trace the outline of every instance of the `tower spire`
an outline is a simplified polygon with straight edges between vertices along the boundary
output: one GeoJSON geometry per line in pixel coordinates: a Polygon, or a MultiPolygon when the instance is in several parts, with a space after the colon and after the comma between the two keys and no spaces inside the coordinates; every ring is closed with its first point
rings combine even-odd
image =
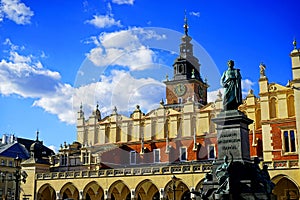
{"type": "Polygon", "coordinates": [[[188,30],[189,26],[188,25],[188,21],[186,13],[186,9],[185,11],[185,12],[184,16],[185,15],[184,20],[184,24],[183,28],[184,26],[185,35],[188,36],[188,30]]]}
{"type": "Polygon", "coordinates": [[[39,141],[39,130],[37,128],[36,135],[36,141],[39,141]]]}

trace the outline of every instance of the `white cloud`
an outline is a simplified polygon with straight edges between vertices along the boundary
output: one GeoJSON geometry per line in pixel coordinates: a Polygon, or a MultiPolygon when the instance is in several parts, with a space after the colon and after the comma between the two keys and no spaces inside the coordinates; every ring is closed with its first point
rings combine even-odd
{"type": "Polygon", "coordinates": [[[150,78],[135,78],[128,72],[120,70],[113,70],[109,76],[101,75],[101,81],[83,86],[75,89],[73,97],[74,108],[78,110],[80,103],[83,102],[87,116],[95,109],[96,102],[100,102],[99,103],[101,111],[104,115],[110,115],[115,105],[117,108],[119,113],[125,114],[127,115],[132,112],[137,104],[141,105],[141,109],[146,112],[158,106],[160,100],[164,95],[165,88],[164,84],[154,79],[150,78]]]}
{"type": "Polygon", "coordinates": [[[127,115],[132,112],[138,103],[144,111],[147,112],[159,105],[159,101],[164,95],[165,87],[163,83],[151,78],[135,78],[128,72],[117,70],[113,70],[110,76],[101,76],[101,81],[82,86],[78,88],[74,88],[67,84],[61,84],[57,87],[55,92],[49,95],[45,95],[34,102],[33,106],[37,106],[42,108],[47,112],[57,115],[61,121],[71,124],[75,124],[75,114],[78,110],[81,103],[83,103],[86,117],[87,115],[88,117],[95,108],[96,102],[100,102],[99,103],[102,116],[111,114],[113,107],[116,106],[119,113],[127,115]]]}
{"type": "Polygon", "coordinates": [[[41,95],[39,99],[34,101],[33,106],[37,106],[42,108],[47,112],[52,114],[57,115],[60,121],[65,122],[69,124],[73,124],[75,121],[75,114],[72,107],[73,103],[73,95],[75,91],[75,90],[71,85],[67,84],[59,84],[53,92],[49,94],[45,94],[41,95]]]}
{"type": "Polygon", "coordinates": [[[1,0],[0,5],[0,21],[3,21],[3,18],[6,18],[11,20],[18,24],[23,24],[21,25],[29,24],[30,22],[31,17],[34,15],[33,11],[31,11],[30,7],[28,7],[23,3],[20,2],[20,0],[1,0]]]}
{"type": "Polygon", "coordinates": [[[200,12],[190,12],[189,14],[192,16],[200,17],[200,12]]]}
{"type": "Polygon", "coordinates": [[[51,145],[47,147],[52,150],[56,153],[57,153],[57,147],[53,145],[51,145]]]}
{"type": "Polygon", "coordinates": [[[134,4],[134,0],[112,0],[112,2],[119,5],[126,4],[133,5],[134,4]]]}
{"type": "MultiPolygon", "coordinates": [[[[102,75],[99,82],[92,83],[78,88],[73,87],[60,81],[60,73],[45,69],[41,62],[36,60],[35,56],[29,55],[23,55],[11,49],[9,51],[10,56],[8,60],[2,59],[0,63],[0,93],[3,95],[10,95],[14,94],[24,98],[30,98],[34,99],[33,106],[40,107],[47,112],[56,115],[60,121],[74,125],[77,111],[82,101],[85,106],[88,115],[94,110],[97,100],[101,106],[101,113],[110,114],[113,107],[117,106],[119,113],[127,114],[132,112],[136,104],[140,105],[142,109],[146,112],[158,106],[160,98],[164,96],[164,84],[152,78],[135,78],[128,72],[120,70],[112,70],[110,75],[102,75]]],[[[18,46],[11,44],[15,49],[19,49],[18,46]]]]}
{"type": "Polygon", "coordinates": [[[40,62],[36,62],[32,60],[33,56],[31,55],[27,56],[21,55],[14,51],[10,51],[10,56],[9,60],[2,59],[0,62],[0,94],[7,95],[16,94],[23,97],[33,97],[31,98],[39,97],[43,93],[47,93],[55,90],[57,82],[60,78],[60,73],[46,69],[43,66],[40,62]]]}
{"type": "Polygon", "coordinates": [[[22,50],[26,47],[23,46],[19,47],[21,46],[15,45],[13,44],[9,38],[6,38],[4,42],[3,41],[3,45],[8,45],[12,51],[21,50],[22,50]]]}
{"type": "Polygon", "coordinates": [[[224,92],[224,88],[220,88],[218,89],[213,91],[207,92],[207,101],[210,102],[214,102],[218,99],[218,95],[220,91],[223,96],[224,92]]]}
{"type": "Polygon", "coordinates": [[[61,77],[59,73],[51,70],[45,69],[41,62],[37,60],[34,56],[30,55],[21,55],[16,50],[24,48],[20,47],[11,43],[9,39],[6,39],[5,44],[9,45],[10,49],[8,52],[10,58],[6,59],[2,59],[0,62],[0,93],[3,95],[10,95],[15,94],[25,98],[29,97],[32,98],[38,98],[45,94],[50,93],[55,91],[61,77]]]}
{"type": "Polygon", "coordinates": [[[116,26],[121,27],[121,23],[120,20],[116,21],[113,17],[112,15],[95,15],[94,14],[93,19],[85,21],[87,22],[85,23],[91,24],[97,27],[98,28],[107,28],[112,26],[116,26]]]}
{"type": "Polygon", "coordinates": [[[61,121],[69,123],[74,123],[74,115],[72,107],[73,102],[72,97],[75,89],[70,85],[61,83],[61,77],[59,73],[45,68],[41,62],[32,55],[22,55],[15,50],[20,48],[20,47],[11,43],[11,42],[8,38],[5,43],[10,46],[9,55],[8,60],[2,59],[0,62],[0,94],[8,96],[13,94],[25,98],[32,98],[36,99],[33,104],[33,106],[38,106],[42,108],[47,112],[57,115],[61,121]]]}
{"type": "Polygon", "coordinates": [[[97,46],[95,48],[91,49],[87,56],[95,65],[100,67],[104,67],[108,65],[118,65],[126,67],[133,71],[138,70],[143,70],[150,67],[155,57],[155,53],[151,49],[141,43],[144,40],[154,39],[159,40],[163,39],[167,36],[157,34],[153,31],[148,31],[141,28],[129,28],[131,29],[118,31],[110,33],[103,33],[97,37],[91,37],[91,41],[97,46]]]}
{"type": "Polygon", "coordinates": [[[256,83],[248,79],[242,79],[242,83],[241,81],[242,86],[242,90],[243,98],[246,97],[250,89],[252,89],[252,88],[255,84],[256,83]]]}

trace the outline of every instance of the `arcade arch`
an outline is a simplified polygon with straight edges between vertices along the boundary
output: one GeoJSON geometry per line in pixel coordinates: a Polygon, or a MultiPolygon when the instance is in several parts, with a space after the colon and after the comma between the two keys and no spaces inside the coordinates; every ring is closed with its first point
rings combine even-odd
{"type": "Polygon", "coordinates": [[[272,181],[275,185],[273,192],[277,197],[279,199],[300,199],[299,191],[299,187],[296,183],[296,182],[292,180],[292,179],[285,175],[278,175],[274,177],[273,176],[272,181]]]}
{"type": "Polygon", "coordinates": [[[136,189],[135,195],[136,199],[141,200],[150,200],[159,199],[159,191],[157,187],[151,180],[147,179],[139,183],[136,189]]]}
{"type": "Polygon", "coordinates": [[[68,183],[65,184],[60,191],[60,196],[61,196],[63,200],[66,199],[72,199],[76,200],[79,199],[79,192],[77,188],[75,187],[73,183],[68,182],[68,183]]]}
{"type": "Polygon", "coordinates": [[[41,187],[40,188],[37,194],[37,200],[56,200],[56,193],[53,187],[49,184],[46,184],[41,187]]]}
{"type": "Polygon", "coordinates": [[[180,179],[173,176],[172,180],[168,182],[164,189],[165,193],[164,197],[168,200],[174,199],[174,195],[175,195],[175,199],[186,199],[184,200],[190,199],[190,192],[188,186],[180,179]]]}
{"type": "Polygon", "coordinates": [[[110,186],[110,187],[108,191],[108,197],[106,198],[113,200],[121,200],[126,199],[124,200],[129,200],[131,199],[131,195],[130,191],[128,187],[123,181],[119,180],[115,182],[110,186]]]}
{"type": "Polygon", "coordinates": [[[94,181],[93,181],[89,183],[85,186],[85,187],[83,191],[83,196],[85,200],[104,200],[104,190],[100,187],[98,183],[94,181]]]}

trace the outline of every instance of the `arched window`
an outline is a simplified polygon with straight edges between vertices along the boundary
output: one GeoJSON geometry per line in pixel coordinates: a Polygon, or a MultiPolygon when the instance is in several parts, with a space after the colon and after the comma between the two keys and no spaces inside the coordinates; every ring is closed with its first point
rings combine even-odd
{"type": "Polygon", "coordinates": [[[273,119],[277,117],[277,101],[275,97],[272,97],[270,100],[269,106],[270,112],[270,118],[273,119]]]}
{"type": "Polygon", "coordinates": [[[178,72],[181,73],[183,72],[183,65],[179,65],[178,68],[178,72]]]}
{"type": "Polygon", "coordinates": [[[295,116],[295,112],[294,101],[294,97],[295,96],[291,95],[289,97],[288,95],[287,101],[288,113],[288,117],[292,117],[295,116]]]}

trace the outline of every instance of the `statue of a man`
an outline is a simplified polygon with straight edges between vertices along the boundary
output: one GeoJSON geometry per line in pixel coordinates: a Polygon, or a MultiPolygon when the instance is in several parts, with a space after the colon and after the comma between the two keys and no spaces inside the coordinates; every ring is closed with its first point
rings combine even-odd
{"type": "Polygon", "coordinates": [[[223,102],[224,110],[234,110],[238,108],[238,106],[242,104],[242,100],[241,81],[241,77],[240,70],[234,68],[234,61],[229,59],[228,64],[228,68],[223,74],[221,78],[221,84],[224,88],[224,95],[223,102]]]}
{"type": "Polygon", "coordinates": [[[217,168],[215,174],[218,180],[219,186],[219,187],[216,192],[217,194],[221,193],[225,193],[229,192],[230,186],[229,184],[230,180],[229,181],[230,177],[229,168],[230,168],[233,162],[233,156],[231,153],[231,159],[230,163],[228,160],[228,156],[226,154],[224,157],[224,163],[217,168]]]}

